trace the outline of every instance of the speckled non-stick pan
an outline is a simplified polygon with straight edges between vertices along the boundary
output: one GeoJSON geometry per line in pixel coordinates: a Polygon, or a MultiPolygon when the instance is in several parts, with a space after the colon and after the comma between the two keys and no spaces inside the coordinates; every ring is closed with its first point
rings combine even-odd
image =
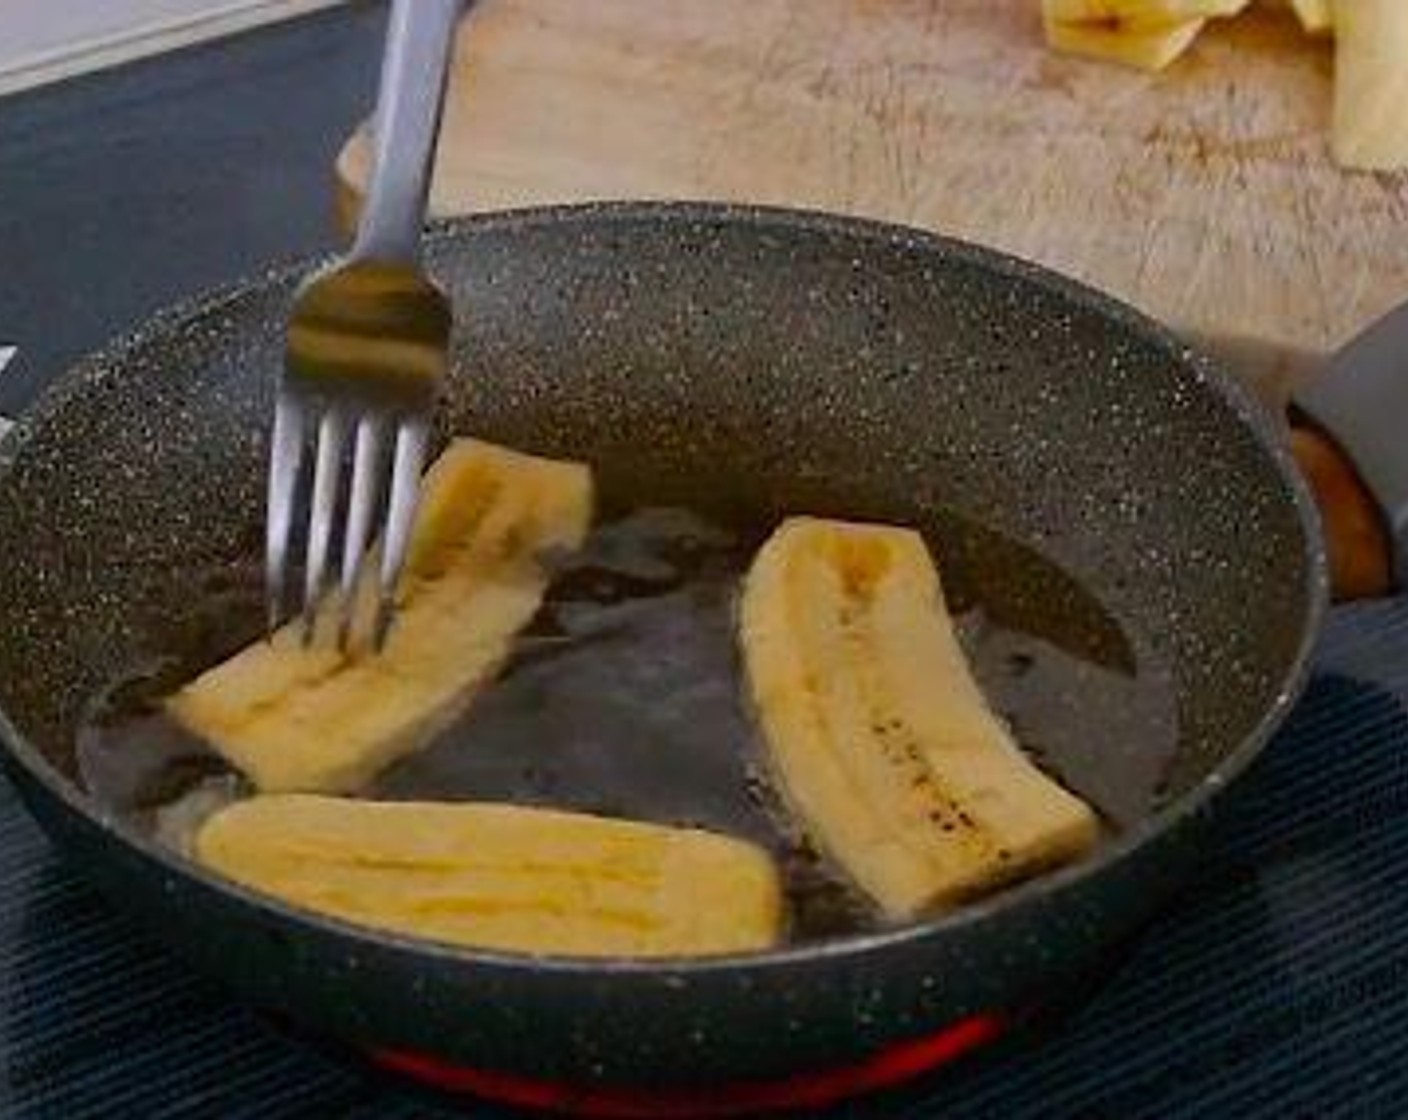
{"type": "MultiPolygon", "coordinates": [[[[1080,647],[1092,625],[1114,633],[1124,661],[1148,656],[1166,667],[1177,732],[1157,796],[1090,859],[930,922],[746,956],[681,963],[547,961],[436,946],[316,918],[221,882],[99,809],[75,777],[74,731],[93,695],[116,677],[198,625],[213,579],[257,578],[266,427],[290,294],[306,266],[283,270],[162,316],[76,369],[13,433],[0,474],[0,733],[8,766],[37,818],[120,906],[136,912],[189,960],[255,1003],[398,1064],[508,1096],[640,1115],[686,1099],[745,1110],[863,1087],[960,1050],[1105,956],[1163,904],[1194,863],[1209,812],[1256,755],[1297,696],[1324,597],[1324,564],[1314,512],[1276,425],[1238,388],[1166,330],[1091,290],[989,251],[894,227],[786,212],[680,205],[620,205],[525,212],[456,222],[434,233],[428,260],[459,317],[444,428],[595,463],[606,492],[762,518],[797,510],[904,521],[924,528],[955,594],[1059,646],[1080,647]]],[[[1074,784],[1115,787],[1143,741],[1090,716],[1074,784]]]]}

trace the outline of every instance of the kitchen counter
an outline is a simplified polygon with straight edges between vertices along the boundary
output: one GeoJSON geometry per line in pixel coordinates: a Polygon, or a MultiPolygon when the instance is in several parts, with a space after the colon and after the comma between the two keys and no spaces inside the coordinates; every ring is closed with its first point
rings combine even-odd
{"type": "MultiPolygon", "coordinates": [[[[836,1111],[837,1117],[954,1117],[1391,1116],[1408,1090],[1408,600],[1335,611],[1320,651],[1317,676],[1295,717],[1227,806],[1216,851],[1194,888],[1145,937],[1092,999],[1041,1040],[1028,1040],[901,1092],[836,1111]]],[[[0,102],[0,343],[19,346],[19,358],[0,378],[0,412],[21,410],[68,363],[157,307],[294,256],[334,245],[331,165],[339,146],[370,100],[380,42],[381,11],[360,5],[0,102]]],[[[487,1106],[458,1111],[279,1031],[179,965],[59,863],[6,784],[0,786],[0,1115],[15,1117],[505,1117],[487,1106]]]]}
{"type": "Polygon", "coordinates": [[[329,249],[336,243],[332,164],[345,137],[365,113],[374,95],[383,16],[377,6],[359,4],[0,100],[0,346],[19,346],[18,357],[0,377],[0,413],[17,411],[68,364],[161,306],[257,271],[273,261],[329,249]]]}

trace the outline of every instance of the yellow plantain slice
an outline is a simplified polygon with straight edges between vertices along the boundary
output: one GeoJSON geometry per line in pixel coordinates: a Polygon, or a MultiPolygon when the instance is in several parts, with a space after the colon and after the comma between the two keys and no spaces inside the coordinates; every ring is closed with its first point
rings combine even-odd
{"type": "Polygon", "coordinates": [[[1229,17],[1237,14],[1249,6],[1250,0],[1043,0],[1043,14],[1047,20],[1067,24],[1097,24],[1119,32],[1148,31],[1185,23],[1191,20],[1229,17]]]}
{"type": "Polygon", "coordinates": [[[198,832],[194,846],[198,861],[230,879],[299,906],[365,926],[464,946],[578,956],[647,956],[715,954],[763,948],[775,943],[783,928],[783,909],[778,874],[768,854],[751,844],[709,832],[504,804],[353,801],[317,795],[289,794],[259,796],[218,811],[198,832]]]}
{"type": "Polygon", "coordinates": [[[1334,0],[1333,23],[1337,41],[1333,133],[1333,154],[1339,165],[1356,170],[1392,171],[1408,167],[1408,0],[1334,0]]]}
{"type": "Polygon", "coordinates": [[[921,537],[911,530],[796,517],[785,522],[761,549],[746,578],[741,606],[740,637],[753,702],[783,794],[815,843],[892,917],[901,918],[948,906],[1087,852],[1098,838],[1098,821],[1091,809],[1044,774],[1026,757],[991,710],[969,669],[943,602],[938,574],[921,537]]]}
{"type": "Polygon", "coordinates": [[[1207,21],[1199,18],[1177,23],[1146,28],[1137,28],[1095,23],[1071,23],[1048,20],[1046,24],[1046,37],[1050,46],[1064,53],[1115,62],[1139,69],[1155,71],[1164,69],[1192,45],[1207,21]]]}
{"type": "Polygon", "coordinates": [[[330,638],[335,618],[330,603],[320,622],[324,640],[304,649],[297,621],[199,676],[167,701],[169,715],[208,742],[263,791],[355,791],[384,766],[417,749],[465,711],[477,691],[501,667],[515,635],[536,613],[549,577],[539,558],[548,549],[578,547],[589,529],[593,487],[587,466],[533,457],[479,441],[463,440],[453,443],[428,472],[404,576],[398,589],[399,613],[382,654],[371,656],[364,632],[344,654],[330,638]]]}
{"type": "Polygon", "coordinates": [[[1333,31],[1332,0],[1289,0],[1305,31],[1311,34],[1324,34],[1333,31]]]}

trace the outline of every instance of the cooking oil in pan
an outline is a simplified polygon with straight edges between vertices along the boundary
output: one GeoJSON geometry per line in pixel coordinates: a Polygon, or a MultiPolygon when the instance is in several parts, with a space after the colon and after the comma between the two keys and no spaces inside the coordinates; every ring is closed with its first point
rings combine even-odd
{"type": "MultiPolygon", "coordinates": [[[[703,827],[758,841],[775,852],[785,872],[795,936],[805,940],[862,930],[874,922],[869,907],[812,855],[787,822],[769,784],[763,752],[746,704],[734,630],[736,589],[765,532],[730,528],[684,509],[644,507],[602,521],[580,553],[562,563],[541,609],[496,682],[479,696],[467,715],[424,750],[385,771],[364,793],[376,798],[508,800],[703,827]]],[[[960,633],[985,692],[1039,764],[1094,805],[1116,830],[1148,812],[1176,743],[1173,691],[1169,675],[1138,637],[1125,634],[1093,598],[1078,596],[1084,619],[1017,630],[1003,610],[987,609],[952,580],[947,592],[960,611],[960,633]],[[1072,632],[1088,638],[1062,642],[1072,632]]],[[[82,778],[104,806],[164,835],[177,836],[199,812],[238,792],[240,783],[219,758],[155,712],[155,699],[231,649],[223,627],[201,627],[216,648],[176,651],[157,666],[135,672],[96,701],[80,735],[77,754],[82,778]]],[[[1057,585],[1054,572],[1033,571],[1032,586],[1057,585]]],[[[1045,563],[1022,550],[1020,564],[1045,563]]]]}

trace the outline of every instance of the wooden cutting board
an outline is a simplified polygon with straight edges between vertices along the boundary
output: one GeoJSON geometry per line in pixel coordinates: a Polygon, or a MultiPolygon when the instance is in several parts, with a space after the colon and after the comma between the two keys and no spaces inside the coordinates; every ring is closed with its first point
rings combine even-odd
{"type": "MultiPolygon", "coordinates": [[[[1037,0],[479,0],[461,28],[430,205],[440,215],[552,202],[616,198],[704,198],[811,207],[909,223],[999,247],[1086,280],[1213,344],[1272,406],[1283,406],[1293,385],[1322,367],[1323,354],[1408,297],[1408,175],[1355,175],[1336,169],[1329,156],[1333,47],[1305,39],[1288,10],[1267,4],[1235,21],[1217,23],[1168,71],[1153,75],[1053,54],[1043,44],[1037,0]]],[[[1372,502],[1347,461],[1323,437],[1301,429],[1293,443],[1320,501],[1339,595],[1381,594],[1388,582],[1386,541],[1372,502]]],[[[371,154],[364,129],[348,140],[337,164],[343,221],[354,221],[371,154]]]]}
{"type": "MultiPolygon", "coordinates": [[[[1052,54],[1043,44],[1037,0],[479,0],[461,29],[430,205],[440,215],[537,203],[606,198],[706,198],[800,205],[895,220],[994,245],[1084,279],[1185,330],[1297,352],[1329,349],[1408,296],[1408,175],[1356,175],[1335,168],[1328,152],[1333,47],[1306,39],[1288,12],[1270,7],[1210,27],[1190,54],[1158,76],[1052,54]]],[[[337,161],[344,203],[354,211],[370,159],[367,138],[359,131],[337,161]]]]}

